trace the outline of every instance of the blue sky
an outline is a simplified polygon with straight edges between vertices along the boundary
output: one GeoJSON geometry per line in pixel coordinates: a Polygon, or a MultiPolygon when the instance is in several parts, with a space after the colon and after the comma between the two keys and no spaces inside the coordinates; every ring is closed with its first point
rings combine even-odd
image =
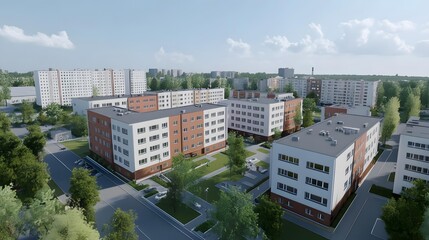
{"type": "Polygon", "coordinates": [[[296,73],[309,73],[314,65],[316,74],[373,74],[429,76],[429,18],[427,14],[429,2],[422,0],[396,1],[388,0],[299,0],[291,1],[231,0],[141,1],[77,0],[71,1],[51,0],[5,1],[0,8],[0,68],[12,71],[28,71],[52,67],[63,69],[86,68],[133,68],[137,69],[160,68],[180,68],[187,72],[208,72],[212,70],[230,70],[248,72],[276,72],[279,67],[294,67],[296,73]]]}

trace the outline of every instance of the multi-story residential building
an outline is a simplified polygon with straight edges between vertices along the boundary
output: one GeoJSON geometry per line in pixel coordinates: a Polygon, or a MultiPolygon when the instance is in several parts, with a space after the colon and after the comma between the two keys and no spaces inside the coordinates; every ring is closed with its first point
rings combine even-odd
{"type": "Polygon", "coordinates": [[[278,75],[283,78],[294,78],[294,69],[292,68],[279,68],[278,71],[278,75]]]}
{"type": "Polygon", "coordinates": [[[307,94],[312,93],[312,92],[315,94],[318,99],[320,99],[321,95],[322,85],[322,81],[321,79],[317,79],[313,77],[311,77],[307,79],[307,94]]]}
{"type": "Polygon", "coordinates": [[[224,88],[216,88],[212,89],[199,89],[175,91],[145,92],[141,94],[133,95],[106,96],[94,97],[72,98],[73,113],[81,115],[86,115],[86,110],[88,109],[109,106],[117,106],[127,108],[134,111],[141,112],[146,112],[190,105],[204,103],[217,103],[223,99],[224,95],[224,88]]]}
{"type": "Polygon", "coordinates": [[[321,108],[321,121],[322,121],[335,115],[336,114],[341,114],[339,113],[346,114],[351,114],[365,116],[371,116],[371,114],[370,107],[364,106],[355,106],[341,105],[337,104],[337,105],[326,106],[321,108]]]}
{"type": "Polygon", "coordinates": [[[204,154],[224,148],[226,140],[225,107],[212,104],[199,104],[185,107],[155,111],[150,114],[134,112],[123,108],[109,107],[88,110],[89,142],[89,150],[101,158],[117,172],[130,179],[139,180],[160,172],[171,167],[173,157],[181,153],[186,154],[204,154]]]}
{"type": "Polygon", "coordinates": [[[274,142],[270,154],[270,176],[271,198],[283,206],[282,207],[319,223],[329,226],[351,193],[355,191],[365,175],[369,172],[372,159],[376,156],[380,131],[380,119],[362,116],[341,114],[316,124],[303,131],[298,132],[278,140],[274,142]]]}
{"type": "Polygon", "coordinates": [[[296,113],[297,106],[302,103],[302,99],[291,99],[283,101],[277,99],[259,98],[254,99],[231,99],[227,100],[222,103],[228,107],[228,128],[231,130],[236,131],[245,135],[251,135],[256,139],[261,140],[265,140],[271,137],[275,132],[275,128],[282,132],[290,132],[294,131],[296,127],[293,121],[293,118],[296,113]]]}
{"type": "Polygon", "coordinates": [[[235,78],[231,81],[233,81],[233,86],[231,87],[235,90],[244,90],[248,88],[249,86],[249,78],[245,77],[243,78],[235,78]]]}
{"type": "Polygon", "coordinates": [[[400,134],[398,153],[397,158],[396,171],[395,175],[393,193],[400,194],[405,189],[413,186],[412,181],[419,179],[429,182],[429,120],[422,120],[417,117],[411,117],[407,122],[405,127],[400,134]]]}
{"type": "Polygon", "coordinates": [[[156,68],[150,68],[148,71],[149,76],[154,77],[156,77],[158,74],[158,69],[156,68]]]}
{"type": "Polygon", "coordinates": [[[36,100],[36,96],[35,87],[31,87],[27,86],[28,87],[10,87],[10,99],[7,99],[7,103],[10,104],[20,104],[24,102],[24,101],[29,102],[35,102],[36,100]]]}
{"type": "Polygon", "coordinates": [[[276,76],[278,77],[267,78],[269,79],[264,79],[259,81],[259,90],[263,92],[279,90],[281,92],[285,89],[283,88],[284,89],[279,88],[281,87],[280,82],[284,80],[282,77],[276,76]]]}
{"type": "Polygon", "coordinates": [[[33,76],[35,81],[36,91],[36,103],[40,106],[45,107],[51,103],[57,103],[66,106],[71,106],[71,98],[97,96],[107,96],[129,94],[138,94],[146,91],[146,76],[144,71],[132,70],[118,70],[106,69],[104,70],[75,70],[67,71],[59,70],[35,71],[33,76]]]}
{"type": "Polygon", "coordinates": [[[227,78],[231,79],[236,77],[238,74],[238,72],[234,71],[211,71],[210,76],[211,78],[215,78],[219,77],[223,78],[227,78]]]}
{"type": "Polygon", "coordinates": [[[323,104],[342,104],[354,106],[366,106],[371,107],[375,106],[376,102],[377,87],[380,81],[351,80],[322,80],[322,89],[320,97],[320,102],[323,104]]]}

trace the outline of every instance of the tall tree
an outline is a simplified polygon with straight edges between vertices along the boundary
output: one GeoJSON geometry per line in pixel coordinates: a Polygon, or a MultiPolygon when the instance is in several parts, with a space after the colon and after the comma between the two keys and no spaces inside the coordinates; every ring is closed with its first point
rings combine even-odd
{"type": "Polygon", "coordinates": [[[386,102],[390,100],[391,98],[395,97],[399,97],[400,92],[400,88],[397,82],[389,81],[384,81],[382,85],[384,89],[384,95],[386,98],[386,102]]]}
{"type": "Polygon", "coordinates": [[[204,80],[203,76],[200,74],[195,74],[191,76],[192,87],[195,88],[201,88],[203,84],[204,80]]]}
{"type": "Polygon", "coordinates": [[[282,133],[278,128],[275,128],[274,130],[273,139],[276,140],[280,138],[282,133]]]}
{"type": "Polygon", "coordinates": [[[245,152],[244,141],[242,137],[237,135],[235,132],[230,132],[227,140],[228,144],[228,150],[226,151],[229,159],[228,166],[230,170],[230,174],[231,176],[233,172],[242,174],[245,170],[245,160],[246,156],[245,152]]]}
{"type": "Polygon", "coordinates": [[[414,116],[418,117],[420,114],[420,106],[421,102],[420,101],[420,97],[415,95],[411,93],[412,94],[409,94],[406,101],[404,105],[403,114],[404,118],[403,116],[402,122],[406,122],[410,116],[414,116]]]}
{"type": "Polygon", "coordinates": [[[313,99],[316,105],[317,104],[319,103],[319,99],[317,95],[314,91],[311,91],[311,92],[307,94],[306,98],[311,99],[313,99]]]}
{"type": "Polygon", "coordinates": [[[57,214],[53,216],[53,222],[49,230],[46,234],[42,236],[42,239],[47,240],[70,239],[76,240],[91,239],[100,239],[98,231],[93,228],[91,223],[87,223],[84,216],[80,210],[76,209],[68,209],[63,213],[57,214]]]}
{"type": "Polygon", "coordinates": [[[292,83],[291,82],[289,83],[285,86],[284,92],[287,93],[293,93],[294,91],[294,89],[292,83]]]}
{"type": "Polygon", "coordinates": [[[8,99],[10,99],[10,83],[5,80],[6,79],[0,78],[0,103],[8,99]]]}
{"type": "Polygon", "coordinates": [[[168,188],[169,190],[167,195],[166,200],[170,202],[171,206],[173,207],[173,211],[176,211],[181,201],[183,191],[189,187],[197,178],[196,172],[192,170],[192,162],[185,159],[182,154],[173,157],[173,163],[172,170],[169,175],[169,179],[171,180],[168,184],[168,188]]]}
{"type": "Polygon", "coordinates": [[[382,106],[384,106],[387,101],[386,98],[387,98],[384,93],[384,89],[383,82],[380,82],[377,87],[377,90],[376,107],[378,110],[379,111],[382,106]]]}
{"type": "Polygon", "coordinates": [[[308,127],[313,125],[314,123],[313,112],[308,110],[306,111],[304,111],[303,122],[302,126],[304,127],[308,127]]]}
{"type": "Polygon", "coordinates": [[[403,88],[400,90],[399,102],[400,100],[400,107],[401,109],[405,108],[406,102],[408,101],[409,97],[409,96],[413,94],[412,91],[412,89],[408,86],[403,88]]]}
{"type": "Polygon", "coordinates": [[[173,81],[172,77],[167,75],[167,76],[164,77],[160,82],[159,88],[162,90],[172,90],[173,88],[173,81]]]}
{"type": "Polygon", "coordinates": [[[213,215],[214,220],[217,221],[217,225],[215,226],[215,230],[221,239],[237,239],[254,238],[257,236],[259,229],[257,221],[258,221],[258,215],[254,212],[251,197],[252,196],[239,190],[235,187],[231,187],[228,191],[221,191],[219,201],[214,204],[215,208],[213,215]]]}
{"type": "Polygon", "coordinates": [[[249,90],[257,90],[258,88],[258,81],[260,80],[256,80],[256,79],[254,80],[250,80],[250,83],[249,90]]]}
{"type": "Polygon", "coordinates": [[[87,136],[88,134],[88,123],[86,117],[77,115],[73,115],[71,118],[70,125],[71,132],[74,136],[78,137],[87,136]]]}
{"type": "Polygon", "coordinates": [[[228,99],[230,95],[230,87],[228,86],[224,88],[224,99],[228,99]]]}
{"type": "Polygon", "coordinates": [[[190,76],[186,76],[182,81],[181,85],[182,89],[192,89],[192,83],[191,78],[190,76]]]}
{"type": "Polygon", "coordinates": [[[127,212],[124,211],[119,208],[114,213],[111,220],[110,224],[105,227],[109,232],[104,239],[107,240],[121,240],[125,239],[130,240],[137,240],[138,236],[135,230],[135,221],[137,217],[135,213],[131,210],[127,212]]]}
{"type": "Polygon", "coordinates": [[[422,86],[421,97],[421,105],[427,108],[428,106],[429,108],[429,80],[426,80],[422,86]]]}
{"type": "Polygon", "coordinates": [[[299,130],[302,123],[302,111],[301,104],[300,105],[299,103],[295,109],[295,114],[294,119],[295,129],[298,130],[299,130]]]}
{"type": "Polygon", "coordinates": [[[32,115],[33,115],[35,111],[32,104],[27,101],[23,101],[21,106],[20,109],[22,116],[22,122],[25,123],[32,121],[32,115]]]}
{"type": "Polygon", "coordinates": [[[7,115],[3,112],[0,112],[0,132],[5,132],[10,131],[11,122],[7,115]]]}
{"type": "Polygon", "coordinates": [[[217,79],[211,83],[211,88],[216,88],[220,87],[220,83],[219,79],[217,79]]]}
{"type": "Polygon", "coordinates": [[[255,207],[255,211],[258,215],[258,222],[259,226],[263,229],[266,235],[270,239],[274,239],[278,236],[281,231],[283,220],[282,216],[284,212],[282,207],[278,204],[272,201],[265,195],[260,199],[259,204],[255,207]]]}
{"type": "Polygon", "coordinates": [[[35,156],[39,159],[40,159],[41,155],[46,144],[46,139],[40,128],[40,126],[36,125],[32,125],[27,127],[28,132],[30,133],[25,137],[23,142],[25,146],[31,150],[34,156],[35,156]]]}
{"type": "Polygon", "coordinates": [[[22,205],[21,201],[17,197],[15,192],[11,186],[6,185],[6,186],[0,188],[0,204],[0,239],[17,239],[20,234],[22,230],[23,224],[20,214],[22,209],[22,205]]]}
{"type": "Polygon", "coordinates": [[[400,120],[399,111],[399,105],[400,107],[399,101],[397,97],[392,97],[387,103],[386,107],[385,108],[385,112],[382,129],[382,137],[384,145],[385,143],[391,136],[396,129],[398,125],[400,120]]]}
{"type": "Polygon", "coordinates": [[[202,86],[202,88],[210,88],[211,83],[210,85],[210,79],[208,78],[204,80],[202,86]]]}
{"type": "Polygon", "coordinates": [[[151,91],[155,91],[159,90],[158,85],[159,87],[159,82],[157,78],[153,77],[150,82],[149,87],[151,91]]]}
{"type": "Polygon", "coordinates": [[[76,168],[72,170],[72,175],[70,181],[70,188],[71,200],[70,204],[73,206],[78,207],[83,209],[83,212],[86,218],[87,222],[95,222],[95,213],[94,208],[95,204],[99,201],[99,196],[98,187],[96,182],[95,177],[90,176],[89,171],[85,169],[80,168],[76,169],[76,168]]]}
{"type": "Polygon", "coordinates": [[[303,101],[303,109],[304,113],[303,120],[303,127],[308,127],[314,124],[313,112],[316,107],[316,104],[314,99],[312,98],[305,98],[303,101]]]}
{"type": "Polygon", "coordinates": [[[54,125],[61,121],[62,114],[63,110],[62,110],[60,105],[56,103],[50,103],[45,109],[46,114],[49,122],[54,125]]]}

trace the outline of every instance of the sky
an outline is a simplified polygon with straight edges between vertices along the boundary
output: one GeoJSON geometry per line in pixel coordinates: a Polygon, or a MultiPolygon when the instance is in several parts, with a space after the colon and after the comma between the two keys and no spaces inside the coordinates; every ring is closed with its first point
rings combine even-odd
{"type": "Polygon", "coordinates": [[[74,69],[130,68],[146,70],[150,68],[178,68],[186,72],[234,71],[245,72],[276,72],[279,67],[295,68],[295,73],[309,74],[313,66],[316,74],[364,74],[422,76],[429,76],[429,19],[427,12],[429,1],[425,0],[272,0],[185,0],[141,0],[137,1],[83,0],[66,1],[62,0],[16,0],[2,2],[0,9],[0,69],[22,72],[55,68],[67,70],[74,69]]]}

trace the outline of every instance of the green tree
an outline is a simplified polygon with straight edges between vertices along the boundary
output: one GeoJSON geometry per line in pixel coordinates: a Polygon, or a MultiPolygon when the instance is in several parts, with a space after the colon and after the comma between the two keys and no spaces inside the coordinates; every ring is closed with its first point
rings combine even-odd
{"type": "Polygon", "coordinates": [[[93,86],[92,89],[92,96],[97,96],[100,94],[98,92],[98,88],[95,86],[93,86]]]}
{"type": "Polygon", "coordinates": [[[282,133],[278,128],[275,128],[274,130],[273,139],[276,140],[280,138],[282,133]]]}
{"type": "Polygon", "coordinates": [[[229,159],[228,166],[230,170],[231,177],[233,172],[241,174],[246,170],[245,164],[245,160],[246,156],[245,151],[244,142],[242,137],[237,135],[235,132],[230,132],[227,140],[228,144],[228,149],[226,152],[228,156],[229,159]]]}
{"type": "Polygon", "coordinates": [[[306,98],[311,99],[313,99],[315,104],[317,104],[319,101],[319,99],[317,95],[314,91],[311,91],[311,92],[307,94],[306,98]]]}
{"type": "Polygon", "coordinates": [[[314,124],[313,113],[314,112],[310,111],[306,110],[308,111],[304,111],[303,122],[302,126],[304,127],[308,127],[313,125],[314,124]]]}
{"type": "Polygon", "coordinates": [[[11,122],[7,115],[3,112],[0,112],[0,131],[4,133],[5,132],[11,131],[10,130],[11,122]]]}
{"type": "Polygon", "coordinates": [[[208,78],[203,81],[202,88],[210,88],[210,79],[208,78]]]}
{"type": "Polygon", "coordinates": [[[168,184],[168,188],[169,190],[167,195],[166,200],[170,202],[171,206],[173,207],[173,211],[176,211],[178,206],[181,201],[183,191],[189,187],[197,178],[196,172],[192,170],[192,162],[185,159],[182,154],[173,157],[173,161],[172,170],[169,174],[169,179],[171,180],[168,184]]]}
{"type": "Polygon", "coordinates": [[[285,87],[284,92],[287,93],[293,93],[294,91],[294,89],[292,83],[288,83],[285,87]]]}
{"type": "Polygon", "coordinates": [[[164,77],[160,82],[159,88],[162,90],[172,90],[173,88],[173,81],[172,77],[167,75],[167,76],[164,77]]]}
{"type": "Polygon", "coordinates": [[[410,116],[414,116],[418,117],[420,114],[420,106],[421,102],[420,101],[420,97],[415,95],[411,93],[412,94],[409,94],[405,103],[403,111],[404,111],[403,116],[402,122],[406,122],[410,116]]]}
{"type": "Polygon", "coordinates": [[[299,130],[302,123],[302,111],[301,104],[298,104],[295,110],[295,114],[294,119],[295,129],[298,130],[299,130]]]}
{"type": "Polygon", "coordinates": [[[45,109],[46,115],[50,124],[54,125],[61,121],[62,116],[63,112],[60,105],[56,103],[50,103],[45,109]]]}
{"type": "Polygon", "coordinates": [[[37,120],[39,123],[39,124],[43,125],[49,123],[49,118],[47,116],[45,111],[40,111],[38,115],[37,120]]]}
{"type": "Polygon", "coordinates": [[[282,207],[278,204],[272,201],[265,195],[260,199],[260,203],[256,206],[254,211],[258,214],[258,225],[262,228],[269,239],[273,239],[276,237],[278,237],[282,227],[283,219],[282,217],[284,212],[282,207]]]}
{"type": "Polygon", "coordinates": [[[135,221],[137,217],[135,213],[131,210],[127,212],[120,209],[117,209],[112,217],[110,224],[105,226],[105,227],[109,232],[104,239],[107,240],[121,240],[125,239],[130,240],[137,240],[138,236],[135,230],[135,221]]]}
{"type": "Polygon", "coordinates": [[[22,116],[22,121],[23,123],[27,123],[32,121],[32,115],[33,115],[35,111],[32,104],[27,101],[23,101],[21,106],[20,109],[22,116]]]}
{"type": "Polygon", "coordinates": [[[427,108],[429,107],[429,80],[426,80],[423,85],[422,83],[421,100],[421,105],[427,108]]]}
{"type": "Polygon", "coordinates": [[[384,144],[391,136],[396,129],[398,125],[400,120],[399,111],[399,105],[400,107],[399,101],[397,97],[392,97],[387,103],[386,108],[385,106],[385,111],[382,129],[382,133],[381,133],[383,141],[384,144]]]}
{"type": "Polygon", "coordinates": [[[0,103],[1,103],[6,100],[11,98],[10,93],[10,83],[5,80],[4,78],[0,78],[0,103]]]}
{"type": "Polygon", "coordinates": [[[382,85],[384,89],[384,95],[386,98],[386,102],[390,100],[391,98],[395,97],[399,97],[400,92],[400,88],[397,82],[389,81],[384,81],[382,85]]]}
{"type": "Polygon", "coordinates": [[[383,82],[380,82],[377,87],[377,91],[376,104],[376,108],[379,109],[386,104],[387,100],[386,100],[387,98],[384,93],[384,89],[383,82]]]}
{"type": "Polygon", "coordinates": [[[215,80],[211,83],[211,88],[219,88],[220,86],[220,82],[219,78],[215,80]]]}
{"type": "Polygon", "coordinates": [[[250,85],[249,89],[250,88],[249,90],[257,90],[258,88],[258,81],[260,80],[258,80],[254,79],[256,80],[252,80],[250,81],[250,85]]]}
{"type": "Polygon", "coordinates": [[[182,81],[181,85],[182,89],[192,89],[192,84],[191,77],[187,76],[182,80],[182,81]]]}
{"type": "Polygon", "coordinates": [[[0,187],[0,231],[0,239],[17,239],[20,234],[22,230],[23,224],[20,214],[22,209],[22,205],[21,201],[17,198],[16,193],[11,186],[5,185],[7,186],[0,187]]]}
{"type": "Polygon", "coordinates": [[[230,87],[228,86],[224,88],[224,98],[227,99],[229,98],[230,94],[230,87]]]}
{"type": "Polygon", "coordinates": [[[155,91],[159,90],[158,85],[159,87],[159,82],[157,78],[153,77],[150,82],[150,85],[149,86],[151,91],[155,91]]]}
{"type": "Polygon", "coordinates": [[[192,87],[195,88],[202,88],[204,80],[203,76],[200,74],[195,74],[191,76],[192,87]]]}
{"type": "Polygon", "coordinates": [[[63,213],[57,214],[53,216],[53,222],[49,230],[46,234],[42,236],[42,239],[47,240],[69,239],[72,240],[81,240],[86,239],[90,240],[100,239],[98,231],[93,228],[91,223],[87,223],[84,216],[80,210],[76,209],[68,209],[63,213]]]}
{"type": "Polygon", "coordinates": [[[258,215],[254,212],[251,197],[251,195],[240,191],[236,187],[232,187],[226,191],[221,191],[219,200],[214,205],[214,212],[212,215],[217,224],[214,229],[218,234],[221,239],[237,239],[254,238],[257,236],[259,229],[257,221],[258,221],[258,215]]]}
{"type": "Polygon", "coordinates": [[[40,128],[40,126],[36,125],[32,125],[27,127],[28,132],[30,133],[25,137],[23,142],[25,146],[31,150],[34,156],[36,156],[39,160],[41,155],[46,144],[46,139],[40,128]]]}
{"type": "Polygon", "coordinates": [[[406,102],[408,101],[409,97],[409,96],[413,94],[412,91],[412,89],[408,86],[403,88],[400,90],[399,100],[400,104],[400,108],[402,109],[405,108],[406,102]]]}
{"type": "Polygon", "coordinates": [[[88,123],[86,117],[77,115],[72,115],[70,122],[70,126],[71,132],[74,136],[78,137],[87,136],[88,134],[88,123]]]}
{"type": "Polygon", "coordinates": [[[98,188],[95,177],[90,176],[90,174],[88,170],[81,168],[76,168],[72,170],[72,175],[70,181],[70,185],[71,203],[70,201],[71,206],[82,208],[85,216],[88,223],[95,221],[95,213],[94,208],[95,204],[99,201],[99,195],[98,188]]]}
{"type": "Polygon", "coordinates": [[[308,127],[314,124],[313,112],[316,107],[315,99],[311,98],[305,98],[303,101],[303,109],[304,113],[303,118],[303,127],[308,127]]]}

